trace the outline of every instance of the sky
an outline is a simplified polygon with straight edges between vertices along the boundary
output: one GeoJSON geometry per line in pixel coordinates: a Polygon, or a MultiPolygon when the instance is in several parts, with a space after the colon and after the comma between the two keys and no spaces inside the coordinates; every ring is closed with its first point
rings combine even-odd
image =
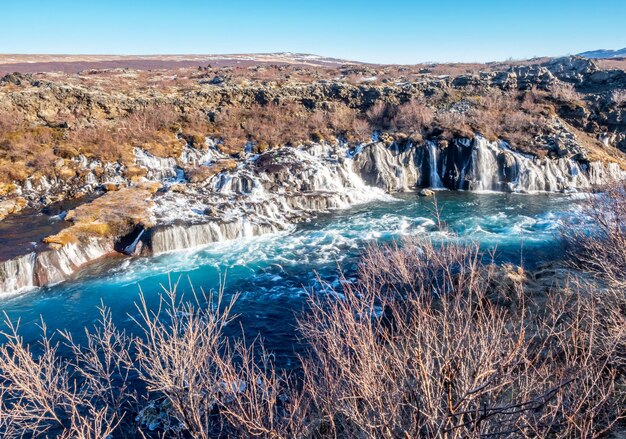
{"type": "Polygon", "coordinates": [[[0,8],[0,53],[43,54],[206,54],[289,52],[310,53],[353,60],[380,63],[455,62],[479,62],[572,54],[600,48],[615,49],[626,47],[626,0],[514,0],[456,1],[450,0],[416,1],[381,0],[319,1],[155,0],[22,0],[14,1],[4,0],[0,8]]]}

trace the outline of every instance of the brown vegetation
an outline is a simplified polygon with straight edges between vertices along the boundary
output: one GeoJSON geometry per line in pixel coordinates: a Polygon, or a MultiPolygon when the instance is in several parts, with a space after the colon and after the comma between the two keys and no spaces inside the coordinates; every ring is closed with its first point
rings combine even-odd
{"type": "Polygon", "coordinates": [[[573,287],[548,292],[546,296],[534,297],[519,283],[499,284],[496,267],[483,264],[476,246],[436,245],[425,241],[398,246],[375,247],[368,252],[362,266],[361,284],[343,289],[344,299],[330,303],[319,298],[314,301],[312,316],[305,320],[302,329],[312,348],[313,357],[305,362],[306,388],[311,394],[321,428],[332,436],[357,437],[547,437],[594,437],[608,429],[625,414],[626,403],[620,371],[624,360],[622,348],[625,340],[624,315],[618,308],[624,303],[623,291],[618,301],[598,305],[597,298],[589,289],[573,287]]]}
{"type": "Polygon", "coordinates": [[[44,238],[44,242],[53,246],[61,246],[91,237],[118,237],[128,234],[137,226],[149,227],[153,225],[150,211],[152,194],[159,188],[159,184],[147,183],[109,192],[88,203],[79,206],[73,210],[69,211],[65,219],[71,222],[71,226],[54,235],[44,238]]]}
{"type": "MultiPolygon", "coordinates": [[[[185,301],[171,284],[154,310],[142,300],[138,305],[136,336],[116,329],[106,308],[96,328],[87,332],[88,343],[79,347],[68,333],[60,338],[72,355],[61,356],[58,343],[45,333],[39,346],[27,347],[9,321],[0,352],[0,431],[7,437],[43,434],[62,434],[66,437],[151,436],[150,428],[167,437],[324,437],[454,437],[602,437],[626,417],[625,369],[626,365],[626,300],[623,284],[615,283],[616,270],[624,270],[611,252],[624,247],[622,240],[608,243],[601,232],[596,245],[585,244],[579,260],[588,261],[608,287],[574,278],[556,283],[546,291],[530,289],[524,271],[495,266],[473,243],[459,244],[412,240],[397,244],[372,246],[364,253],[356,282],[344,282],[341,292],[328,288],[311,296],[309,310],[302,316],[298,329],[309,351],[301,359],[302,372],[292,378],[277,370],[259,340],[250,344],[224,337],[224,327],[236,319],[231,310],[236,296],[226,303],[223,294],[194,293],[185,301]],[[599,258],[583,259],[590,251],[602,252],[603,265],[594,264],[599,258]]],[[[621,222],[609,208],[603,212],[601,229],[614,233],[621,222]]],[[[611,192],[610,198],[622,214],[623,192],[611,192]]]]}
{"type": "Polygon", "coordinates": [[[205,181],[223,171],[231,171],[237,168],[237,161],[230,159],[224,159],[208,165],[189,167],[185,169],[185,177],[192,183],[197,183],[205,181]]]}
{"type": "MultiPolygon", "coordinates": [[[[118,69],[87,70],[71,75],[44,73],[30,77],[18,76],[7,78],[0,89],[16,107],[0,107],[0,183],[20,182],[38,174],[73,179],[71,166],[57,166],[60,158],[71,159],[81,154],[105,162],[118,162],[133,165],[133,148],[141,148],[161,157],[179,157],[185,142],[204,149],[206,136],[221,140],[217,145],[224,153],[238,155],[250,141],[256,151],[314,141],[342,139],[349,141],[366,141],[375,130],[386,132],[390,140],[420,142],[426,137],[448,140],[454,136],[472,137],[476,131],[491,139],[504,138],[516,149],[541,156],[548,152],[542,135],[550,131],[550,120],[557,115],[563,119],[573,118],[577,129],[590,131],[590,138],[603,128],[579,119],[593,110],[593,99],[578,93],[570,84],[558,83],[548,91],[531,90],[501,90],[498,86],[474,85],[453,86],[454,81],[433,76],[488,72],[502,72],[516,66],[534,64],[546,60],[532,60],[507,63],[397,66],[351,65],[326,67],[269,63],[149,71],[118,69]],[[31,98],[44,84],[70,95],[68,104],[53,100],[43,111],[25,110],[21,94],[31,98]],[[311,95],[298,95],[300,89],[310,89],[311,95]],[[290,89],[286,97],[278,91],[283,87],[290,89]],[[120,104],[111,109],[106,106],[108,101],[120,104]]],[[[614,91],[612,105],[624,105],[620,92],[614,91]]]]}
{"type": "Polygon", "coordinates": [[[626,291],[626,187],[622,184],[610,188],[604,193],[590,196],[581,214],[591,225],[592,230],[581,230],[576,227],[571,227],[566,235],[569,240],[571,247],[570,254],[575,266],[593,274],[601,279],[608,281],[610,287],[626,291]]]}

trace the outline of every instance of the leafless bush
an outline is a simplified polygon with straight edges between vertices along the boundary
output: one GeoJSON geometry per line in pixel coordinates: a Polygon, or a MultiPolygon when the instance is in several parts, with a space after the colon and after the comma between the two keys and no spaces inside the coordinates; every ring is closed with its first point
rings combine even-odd
{"type": "Polygon", "coordinates": [[[436,126],[442,131],[444,136],[450,138],[456,136],[467,137],[471,138],[474,134],[474,132],[468,124],[468,118],[465,114],[444,110],[437,113],[435,119],[436,126]]]}
{"type": "Polygon", "coordinates": [[[571,259],[576,266],[607,280],[611,285],[617,288],[626,289],[626,187],[622,184],[617,184],[600,195],[590,195],[581,213],[589,220],[591,226],[590,230],[582,230],[578,227],[568,228],[567,237],[570,244],[570,253],[571,259]]]}
{"type": "Polygon", "coordinates": [[[370,123],[375,129],[384,130],[388,129],[391,125],[391,121],[395,114],[395,107],[381,100],[377,100],[366,112],[366,116],[370,123]]]}
{"type": "Polygon", "coordinates": [[[576,104],[580,103],[580,95],[572,84],[567,83],[559,82],[552,87],[551,92],[553,97],[558,100],[565,103],[576,104]]]}
{"type": "Polygon", "coordinates": [[[0,432],[6,437],[38,436],[44,434],[52,434],[70,438],[100,438],[109,436],[119,425],[125,416],[132,396],[127,387],[129,370],[128,338],[113,326],[109,312],[103,308],[99,327],[93,332],[87,332],[88,345],[82,348],[73,343],[71,336],[65,338],[74,358],[65,358],[59,354],[59,343],[46,333],[46,325],[42,325],[42,335],[39,345],[30,348],[18,334],[18,326],[6,319],[7,332],[3,333],[5,339],[0,349],[1,374],[0,380],[0,432]]]}
{"type": "Polygon", "coordinates": [[[144,333],[137,340],[137,371],[153,398],[165,398],[171,405],[171,411],[176,419],[193,437],[202,438],[214,437],[219,431],[234,436],[272,437],[292,437],[297,435],[305,418],[300,412],[301,397],[287,386],[287,378],[274,369],[270,355],[260,346],[258,350],[256,344],[247,345],[240,341],[231,346],[223,333],[223,328],[233,320],[232,309],[236,296],[229,302],[223,305],[221,293],[205,295],[206,304],[201,306],[197,299],[188,303],[181,300],[174,285],[165,294],[157,311],[150,310],[143,299],[140,305],[138,322],[144,333]]]}
{"type": "Polygon", "coordinates": [[[223,329],[234,322],[233,306],[236,296],[225,302],[222,292],[181,297],[175,284],[166,288],[156,309],[141,300],[137,307],[138,334],[129,336],[115,328],[110,313],[104,308],[97,329],[86,332],[86,342],[80,346],[68,332],[60,335],[71,355],[61,355],[58,344],[44,330],[40,345],[30,349],[9,321],[0,352],[0,432],[6,437],[57,435],[64,437],[149,436],[148,427],[159,429],[159,435],[202,438],[217,437],[445,437],[598,437],[610,430],[626,413],[624,372],[626,368],[626,321],[624,287],[598,290],[595,285],[574,279],[550,292],[530,290],[521,277],[512,278],[472,244],[436,243],[425,240],[408,240],[400,244],[374,245],[365,252],[355,282],[344,282],[340,292],[328,288],[311,297],[310,310],[300,321],[299,330],[310,351],[301,358],[302,375],[297,383],[278,370],[260,340],[228,339],[223,329]],[[135,381],[137,392],[130,390],[131,377],[135,381]]]}
{"type": "Polygon", "coordinates": [[[358,140],[368,140],[371,138],[373,131],[371,124],[367,120],[360,118],[356,118],[353,123],[353,127],[352,128],[358,140]]]}
{"type": "Polygon", "coordinates": [[[392,121],[392,126],[398,130],[410,132],[421,132],[430,127],[434,119],[434,112],[423,103],[416,100],[412,100],[404,104],[399,107],[392,121]]]}
{"type": "MultiPolygon", "coordinates": [[[[342,300],[326,301],[319,296],[312,301],[312,314],[301,323],[302,334],[310,343],[313,357],[304,360],[306,389],[311,395],[320,420],[320,430],[336,436],[355,437],[544,437],[550,433],[561,437],[591,437],[609,428],[624,414],[624,396],[619,390],[618,374],[615,369],[616,343],[597,346],[593,334],[602,327],[593,301],[561,291],[551,297],[546,311],[538,314],[540,307],[534,306],[531,315],[520,284],[513,287],[518,306],[514,309],[498,306],[491,298],[490,286],[495,280],[496,270],[492,264],[483,265],[477,247],[419,242],[406,244],[402,247],[376,246],[369,251],[361,268],[361,282],[342,289],[342,300]]],[[[624,331],[622,326],[617,337],[623,341],[624,331]]]]}

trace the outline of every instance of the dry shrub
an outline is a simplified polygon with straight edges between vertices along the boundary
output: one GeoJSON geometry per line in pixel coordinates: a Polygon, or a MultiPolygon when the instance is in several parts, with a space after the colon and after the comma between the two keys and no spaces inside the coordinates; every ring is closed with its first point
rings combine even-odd
{"type": "Polygon", "coordinates": [[[531,89],[527,91],[518,93],[508,93],[497,90],[493,90],[478,97],[475,103],[467,113],[467,122],[473,131],[479,132],[489,139],[494,140],[498,138],[505,140],[516,149],[526,153],[544,157],[547,151],[544,143],[535,139],[548,131],[547,121],[548,117],[545,101],[545,94],[535,89],[531,89]]]}
{"type": "Polygon", "coordinates": [[[10,323],[0,353],[0,431],[6,438],[50,434],[81,438],[104,437],[112,433],[124,437],[150,435],[149,427],[168,437],[403,437],[597,437],[610,430],[626,412],[626,396],[623,391],[626,347],[623,288],[600,298],[594,289],[583,283],[538,296],[526,291],[520,280],[507,280],[497,266],[486,261],[476,245],[439,244],[418,240],[396,245],[376,245],[365,253],[356,283],[345,282],[342,291],[312,296],[309,310],[298,327],[311,352],[303,357],[301,381],[294,382],[276,368],[258,340],[248,345],[241,339],[232,341],[225,336],[224,327],[235,322],[232,307],[236,297],[225,303],[221,292],[207,295],[192,292],[191,300],[183,300],[174,284],[165,291],[157,308],[149,308],[142,297],[135,320],[141,330],[131,337],[116,329],[106,309],[96,330],[87,333],[87,343],[79,347],[70,334],[62,334],[72,355],[62,357],[57,345],[45,334],[36,350],[27,346],[10,323]]]}
{"type": "Polygon", "coordinates": [[[391,126],[391,122],[395,114],[395,107],[381,100],[377,100],[366,112],[366,116],[368,120],[374,129],[381,130],[388,130],[391,126]]]}
{"type": "Polygon", "coordinates": [[[340,135],[344,136],[353,131],[356,118],[356,111],[341,103],[333,103],[325,114],[325,126],[323,126],[324,130],[329,134],[326,135],[340,135]]]}
{"type": "Polygon", "coordinates": [[[0,182],[8,183],[14,180],[21,181],[36,172],[49,175],[53,173],[55,157],[53,150],[54,145],[59,139],[61,135],[61,129],[39,126],[32,126],[18,115],[2,111],[0,115],[0,182]]]}
{"type": "Polygon", "coordinates": [[[238,152],[242,150],[247,141],[251,141],[256,145],[256,149],[261,152],[268,148],[275,148],[287,145],[296,145],[312,141],[333,140],[337,137],[350,137],[354,132],[353,128],[357,113],[342,103],[330,103],[322,109],[308,109],[302,104],[295,102],[284,102],[282,103],[255,104],[244,107],[240,106],[228,106],[221,108],[214,116],[214,130],[222,140],[222,149],[229,153],[238,152]]]}
{"type": "Polygon", "coordinates": [[[171,404],[171,414],[192,437],[205,438],[214,437],[221,432],[233,437],[296,437],[301,429],[303,417],[294,418],[294,414],[299,414],[300,398],[295,392],[289,390],[285,376],[276,371],[267,352],[254,344],[246,345],[240,341],[233,344],[228,343],[223,333],[224,327],[233,320],[232,309],[236,296],[229,303],[223,304],[221,293],[204,296],[206,303],[201,306],[198,300],[185,302],[178,298],[175,285],[162,298],[161,306],[157,312],[150,310],[143,301],[140,305],[138,323],[142,329],[144,337],[137,339],[137,365],[139,376],[146,384],[149,392],[157,398],[166,398],[171,404]]]}
{"type": "Polygon", "coordinates": [[[578,227],[572,226],[567,229],[566,236],[570,244],[570,257],[575,267],[583,269],[606,281],[613,287],[626,290],[626,186],[622,183],[610,187],[603,193],[589,196],[581,214],[587,218],[591,225],[591,230],[582,230],[578,227]]]}
{"type": "Polygon", "coordinates": [[[371,124],[367,120],[360,118],[355,118],[353,122],[352,130],[356,136],[357,140],[364,141],[370,141],[373,131],[371,124]]]}
{"type": "Polygon", "coordinates": [[[67,133],[67,141],[78,153],[86,155],[87,157],[99,159],[105,162],[114,162],[118,161],[125,162],[132,162],[132,154],[125,142],[125,140],[118,130],[102,123],[93,126],[72,130],[67,133]]]}
{"type": "Polygon", "coordinates": [[[70,357],[63,358],[59,353],[60,344],[47,334],[45,325],[42,325],[42,338],[37,346],[29,347],[18,334],[18,327],[6,319],[7,332],[2,333],[5,339],[0,348],[1,373],[0,382],[0,433],[5,437],[37,437],[45,434],[66,438],[105,438],[117,429],[131,407],[133,396],[127,386],[131,365],[128,353],[129,339],[123,332],[119,332],[113,325],[110,313],[105,309],[101,309],[101,318],[95,330],[86,332],[87,342],[85,346],[79,346],[74,343],[70,334],[63,334],[66,346],[70,351],[70,357]]]}
{"type": "Polygon", "coordinates": [[[612,427],[625,413],[626,402],[620,387],[624,385],[619,369],[623,364],[617,341],[624,342],[624,315],[619,313],[607,330],[595,298],[586,298],[583,291],[557,291],[541,306],[526,302],[521,283],[502,293],[516,299],[514,306],[501,306],[495,301],[490,287],[496,279],[494,265],[482,263],[479,249],[473,245],[434,244],[420,241],[406,243],[402,246],[374,246],[365,256],[358,285],[345,285],[340,300],[312,299],[312,314],[301,322],[302,335],[310,342],[312,356],[304,360],[306,392],[310,394],[322,434],[331,437],[546,437],[593,437],[612,427]],[[609,343],[598,342],[598,334],[611,332],[612,336],[609,343]]]}
{"type": "Polygon", "coordinates": [[[392,121],[392,125],[394,129],[410,133],[416,132],[419,133],[429,129],[434,119],[434,112],[422,102],[414,99],[398,107],[397,111],[392,121]]]}
{"type": "Polygon", "coordinates": [[[581,99],[580,94],[578,93],[573,85],[568,83],[558,82],[551,89],[551,94],[554,99],[565,104],[572,105],[580,105],[581,99]]]}
{"type": "Polygon", "coordinates": [[[130,113],[126,118],[121,121],[121,129],[128,131],[130,136],[139,139],[149,136],[158,131],[170,131],[175,129],[175,125],[179,119],[179,115],[173,107],[168,105],[151,105],[130,113]]]}
{"type": "Polygon", "coordinates": [[[440,111],[436,114],[435,121],[435,127],[442,132],[443,136],[449,139],[453,137],[473,137],[474,132],[468,123],[467,115],[452,111],[440,111]]]}
{"type": "MultiPolygon", "coordinates": [[[[181,118],[174,107],[156,104],[147,106],[129,114],[111,121],[105,120],[96,120],[71,126],[39,126],[15,116],[11,119],[11,113],[5,112],[0,113],[0,180],[7,182],[15,180],[22,181],[36,172],[46,175],[54,174],[54,162],[59,158],[71,159],[81,154],[106,162],[119,162],[130,164],[134,161],[133,147],[140,147],[162,156],[178,156],[182,147],[173,134],[181,127],[181,118]]],[[[187,119],[183,120],[198,130],[201,125],[194,114],[187,119]]],[[[79,116],[70,115],[74,119],[79,116]]]]}

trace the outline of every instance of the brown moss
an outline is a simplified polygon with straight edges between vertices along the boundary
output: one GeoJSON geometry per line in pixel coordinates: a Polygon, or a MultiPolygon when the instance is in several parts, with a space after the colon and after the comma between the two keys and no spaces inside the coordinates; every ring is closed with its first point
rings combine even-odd
{"type": "Polygon", "coordinates": [[[70,179],[75,177],[77,173],[75,172],[77,171],[67,166],[64,166],[57,170],[57,175],[60,179],[65,180],[70,180],[70,179]]]}
{"type": "Polygon", "coordinates": [[[43,239],[43,242],[49,245],[53,248],[57,249],[68,244],[74,243],[78,242],[78,237],[71,232],[64,230],[55,235],[48,236],[43,239]]]}
{"type": "Polygon", "coordinates": [[[0,183],[0,196],[4,197],[12,193],[17,189],[17,185],[16,185],[12,183],[0,183]]]}
{"type": "Polygon", "coordinates": [[[110,237],[114,238],[128,234],[138,225],[145,227],[153,227],[153,220],[150,210],[152,203],[151,198],[154,193],[160,187],[159,183],[149,183],[139,187],[123,188],[114,192],[109,192],[91,202],[78,207],[67,214],[66,219],[74,224],[56,234],[43,239],[46,243],[60,246],[94,237],[110,237]]]}
{"type": "Polygon", "coordinates": [[[237,169],[237,161],[232,159],[226,159],[206,166],[189,167],[185,169],[186,178],[192,183],[199,183],[205,181],[213,176],[225,171],[231,171],[237,169]]]}
{"type": "Polygon", "coordinates": [[[174,184],[172,184],[169,188],[169,189],[171,192],[182,193],[186,193],[187,191],[187,185],[178,183],[174,184]]]}
{"type": "Polygon", "coordinates": [[[128,165],[124,171],[124,176],[131,179],[135,177],[144,177],[147,175],[148,171],[146,168],[135,165],[128,165]]]}
{"type": "Polygon", "coordinates": [[[104,183],[101,188],[107,192],[114,192],[118,190],[119,190],[119,185],[116,183],[112,183],[108,182],[110,183],[104,183]]]}

